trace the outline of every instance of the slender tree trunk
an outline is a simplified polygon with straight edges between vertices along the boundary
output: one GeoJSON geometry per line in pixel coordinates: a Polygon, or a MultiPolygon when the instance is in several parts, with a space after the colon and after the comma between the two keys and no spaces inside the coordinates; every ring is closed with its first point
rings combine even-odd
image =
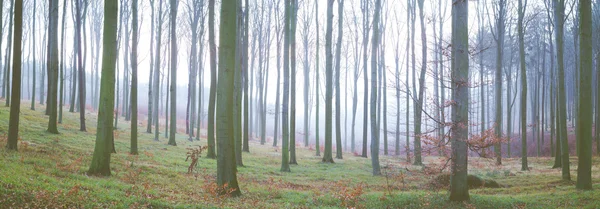
{"type": "Polygon", "coordinates": [[[155,87],[153,86],[157,84],[153,82],[153,75],[155,70],[154,67],[154,43],[155,21],[155,17],[154,0],[150,0],[151,13],[151,17],[150,22],[151,22],[150,43],[150,65],[149,69],[148,92],[148,104],[147,124],[146,133],[152,133],[152,126],[154,123],[153,118],[154,120],[154,115],[159,113],[154,111],[154,100],[155,100],[153,91],[155,87]]]}
{"type": "Polygon", "coordinates": [[[76,38],[78,43],[79,43],[77,48],[78,54],[78,65],[79,73],[78,71],[79,81],[79,102],[80,124],[80,131],[86,132],[85,116],[86,92],[85,71],[83,67],[82,53],[81,48],[81,24],[82,20],[81,9],[81,2],[76,1],[77,19],[77,36],[76,38]]]}
{"type": "Polygon", "coordinates": [[[208,3],[209,11],[208,15],[209,21],[208,25],[209,29],[209,45],[210,57],[211,79],[209,98],[208,112],[208,116],[207,139],[208,147],[207,158],[216,158],[215,145],[215,113],[216,103],[217,69],[217,50],[215,40],[215,0],[209,0],[208,3]]]}
{"type": "MultiPolygon", "coordinates": [[[[518,3],[519,4],[518,9],[518,28],[519,50],[520,63],[521,83],[520,111],[520,122],[521,142],[522,140],[521,149],[521,170],[524,171],[530,170],[528,169],[527,154],[527,103],[527,77],[525,57],[524,38],[524,31],[525,29],[523,24],[525,11],[526,9],[523,4],[523,0],[519,0],[518,3]]],[[[527,0],[525,0],[525,5],[527,4],[527,0]]]]}
{"type": "MultiPolygon", "coordinates": [[[[7,149],[17,151],[17,147],[19,136],[18,134],[19,130],[19,119],[21,99],[20,100],[21,90],[21,81],[22,59],[22,52],[21,45],[22,47],[23,25],[23,0],[17,0],[15,6],[14,12],[15,20],[15,28],[14,32],[15,36],[13,44],[13,53],[14,55],[13,60],[14,66],[13,64],[12,85],[12,99],[13,103],[10,108],[9,130],[7,142],[7,149]]],[[[8,78],[5,77],[5,83],[8,83],[8,78]]],[[[10,45],[10,42],[7,44],[10,45]]]]}
{"type": "Polygon", "coordinates": [[[338,34],[336,47],[335,74],[335,80],[336,110],[335,114],[336,120],[335,118],[336,124],[336,159],[343,159],[342,153],[341,128],[341,109],[340,82],[341,74],[340,76],[341,60],[341,50],[343,35],[343,18],[344,0],[338,0],[338,34]]]}
{"type": "MultiPolygon", "coordinates": [[[[67,4],[67,0],[63,0],[63,10],[61,32],[61,50],[60,71],[60,84],[59,91],[60,93],[59,98],[58,123],[62,123],[63,116],[64,96],[64,81],[65,83],[64,77],[65,65],[64,67],[65,57],[65,49],[64,51],[65,45],[64,40],[65,32],[66,12],[67,4]]],[[[32,102],[34,101],[33,99],[32,102]]]]}
{"type": "Polygon", "coordinates": [[[290,61],[291,59],[290,67],[291,65],[290,72],[291,77],[290,88],[291,92],[290,99],[290,119],[289,123],[290,135],[290,164],[297,164],[296,155],[296,116],[295,118],[296,112],[296,38],[297,18],[298,4],[298,0],[291,0],[290,6],[290,22],[291,26],[290,31],[290,61]]]}
{"type": "MultiPolygon", "coordinates": [[[[32,96],[31,101],[30,110],[35,110],[35,106],[36,84],[37,83],[36,76],[37,72],[36,67],[37,60],[36,59],[36,29],[35,25],[36,21],[37,18],[31,18],[33,19],[32,32],[32,46],[31,48],[33,56],[33,61],[32,66],[33,64],[32,75],[32,96]]],[[[37,6],[33,6],[33,14],[36,14],[36,10],[37,6]]],[[[37,0],[33,0],[33,5],[37,5],[37,0]]],[[[3,2],[0,2],[0,8],[4,8],[3,7],[3,2]]],[[[0,37],[0,47],[1,49],[2,40],[0,37]]],[[[0,9],[0,17],[2,17],[2,10],[0,9]]],[[[4,21],[0,21],[0,28],[2,28],[2,22],[4,21]]],[[[0,49],[0,53],[1,55],[1,51],[0,49]]],[[[0,54],[0,58],[1,60],[1,56],[0,54]]]]}
{"type": "Polygon", "coordinates": [[[49,2],[50,6],[50,11],[49,26],[50,38],[48,42],[50,49],[50,58],[48,66],[50,67],[48,71],[48,81],[49,85],[48,94],[48,102],[47,107],[49,115],[49,119],[47,132],[55,134],[58,134],[57,124],[58,120],[58,114],[57,110],[58,100],[58,76],[59,68],[58,61],[59,63],[58,50],[58,0],[52,0],[49,2]]]}
{"type": "Polygon", "coordinates": [[[498,2],[499,6],[499,17],[496,24],[497,30],[497,52],[496,61],[495,84],[495,122],[494,127],[497,140],[494,145],[494,149],[496,158],[496,165],[501,165],[502,163],[501,143],[500,139],[502,138],[503,111],[502,106],[502,78],[504,46],[505,26],[505,17],[506,13],[505,10],[506,0],[501,0],[498,2]]]}
{"type": "Polygon", "coordinates": [[[318,5],[317,0],[315,0],[315,13],[316,35],[316,54],[315,59],[316,57],[315,68],[315,96],[316,108],[315,106],[316,111],[315,118],[316,116],[315,125],[315,142],[316,156],[320,156],[320,141],[319,143],[320,138],[319,133],[320,135],[319,126],[320,123],[319,118],[319,109],[320,111],[319,102],[319,94],[320,96],[319,88],[320,82],[319,77],[320,73],[319,69],[319,52],[320,46],[319,42],[320,38],[319,34],[318,9],[318,5]]]}
{"type": "Polygon", "coordinates": [[[326,38],[326,46],[325,44],[326,52],[326,91],[325,102],[326,106],[325,115],[325,141],[324,154],[322,162],[329,163],[333,163],[332,150],[332,137],[333,132],[332,125],[332,114],[333,116],[332,108],[333,104],[332,100],[333,92],[333,60],[332,45],[333,15],[333,5],[336,0],[327,0],[327,15],[326,38]]]}
{"type": "Polygon", "coordinates": [[[421,151],[421,124],[422,118],[425,82],[425,77],[427,66],[427,41],[424,18],[423,6],[424,0],[417,0],[419,8],[419,15],[421,23],[421,36],[422,48],[422,63],[419,80],[419,91],[416,102],[415,107],[415,128],[414,132],[415,136],[414,142],[415,152],[415,158],[414,165],[423,165],[422,160],[421,151]]]}
{"type": "Polygon", "coordinates": [[[154,77],[153,86],[154,96],[153,100],[154,116],[155,134],[154,141],[159,141],[159,114],[160,116],[159,109],[159,105],[160,97],[159,97],[161,90],[160,86],[161,82],[159,76],[160,78],[160,69],[161,61],[160,63],[161,51],[161,47],[162,25],[162,1],[159,1],[159,7],[157,21],[158,22],[156,43],[155,61],[154,68],[155,66],[154,73],[154,77]]]}
{"type": "Polygon", "coordinates": [[[368,18],[369,16],[369,10],[368,6],[369,4],[369,0],[363,0],[361,3],[361,9],[363,13],[363,70],[364,74],[363,78],[364,78],[363,82],[364,86],[363,117],[363,131],[362,152],[361,157],[367,158],[368,126],[368,114],[369,110],[368,107],[369,103],[368,90],[368,85],[369,83],[367,71],[368,73],[368,53],[367,55],[368,48],[369,28],[370,26],[368,18]]]}
{"type": "Polygon", "coordinates": [[[372,174],[375,176],[381,175],[381,172],[379,162],[379,129],[377,121],[377,82],[378,84],[377,75],[378,67],[377,63],[379,50],[378,51],[379,41],[379,23],[381,7],[381,0],[376,0],[373,21],[373,29],[371,59],[371,101],[370,113],[371,121],[371,152],[372,174]]]}
{"type": "Polygon", "coordinates": [[[284,35],[284,53],[283,64],[284,62],[283,70],[284,74],[283,95],[282,120],[282,130],[283,134],[282,141],[282,151],[281,172],[290,172],[289,161],[289,146],[288,142],[289,138],[289,121],[288,117],[289,99],[289,74],[290,42],[290,33],[291,5],[291,0],[285,0],[284,3],[285,12],[284,35]]]}
{"type": "MultiPolygon", "coordinates": [[[[567,118],[566,109],[566,102],[564,62],[564,18],[565,4],[564,0],[553,0],[554,6],[554,14],[556,30],[557,64],[558,62],[558,78],[559,82],[558,93],[558,111],[560,120],[559,124],[561,145],[561,154],[562,180],[571,180],[570,173],[568,139],[566,119],[567,118]]],[[[524,123],[522,128],[526,128],[524,123]]]]}
{"type": "Polygon", "coordinates": [[[138,133],[138,97],[137,99],[138,91],[137,87],[138,85],[138,78],[137,80],[138,72],[138,62],[137,58],[138,44],[138,0],[132,0],[132,34],[132,38],[131,63],[132,74],[131,89],[131,104],[132,108],[131,119],[131,141],[130,154],[137,155],[138,153],[137,143],[138,133]]]}

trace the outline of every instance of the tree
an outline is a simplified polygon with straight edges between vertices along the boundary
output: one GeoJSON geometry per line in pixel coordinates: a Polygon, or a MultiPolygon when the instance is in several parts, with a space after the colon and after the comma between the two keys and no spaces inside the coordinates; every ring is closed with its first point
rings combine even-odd
{"type": "Polygon", "coordinates": [[[290,99],[290,119],[289,124],[290,128],[290,164],[297,164],[296,157],[296,139],[295,141],[296,131],[295,125],[296,120],[295,116],[296,114],[296,107],[295,109],[296,99],[296,38],[297,18],[298,4],[298,0],[291,0],[289,7],[290,7],[290,42],[290,58],[291,64],[290,73],[291,77],[290,88],[291,92],[290,99]]]}
{"type": "Polygon", "coordinates": [[[496,165],[502,165],[501,156],[501,144],[499,139],[502,137],[502,121],[503,116],[502,109],[502,70],[504,48],[505,24],[505,19],[506,11],[505,13],[506,1],[504,0],[500,0],[498,3],[498,16],[496,24],[497,30],[496,38],[497,48],[496,64],[495,81],[495,122],[494,126],[496,141],[494,147],[496,158],[496,165]]]}
{"type": "Polygon", "coordinates": [[[58,114],[57,110],[58,100],[58,72],[59,68],[58,63],[58,10],[58,0],[50,0],[50,14],[49,23],[50,39],[48,43],[50,47],[50,55],[48,75],[49,88],[48,93],[48,102],[47,106],[50,118],[49,116],[48,128],[47,130],[49,133],[58,134],[57,126],[58,114]]]}
{"type": "Polygon", "coordinates": [[[469,106],[469,65],[468,42],[468,1],[457,1],[452,4],[452,34],[451,63],[452,107],[451,144],[452,149],[451,160],[450,194],[449,199],[452,201],[469,201],[467,177],[468,171],[468,155],[467,151],[468,129],[469,120],[468,116],[469,106]]]}
{"type": "Polygon", "coordinates": [[[283,64],[284,62],[283,70],[284,74],[283,93],[282,120],[282,130],[283,134],[282,141],[282,155],[281,172],[290,172],[289,161],[289,121],[288,117],[289,101],[289,73],[290,43],[290,33],[291,5],[291,0],[285,0],[284,3],[284,43],[284,55],[283,64]]]}
{"type": "Polygon", "coordinates": [[[315,94],[316,108],[315,106],[316,111],[315,118],[316,118],[315,123],[315,142],[316,156],[320,156],[319,127],[319,122],[320,124],[319,117],[319,86],[320,82],[319,77],[319,53],[320,49],[319,40],[319,33],[318,10],[318,5],[317,0],[315,0],[315,16],[316,34],[316,38],[315,36],[316,41],[315,70],[315,94]]]}
{"type": "MultiPolygon", "coordinates": [[[[423,165],[421,155],[422,151],[421,146],[421,128],[422,118],[425,82],[425,77],[427,66],[427,42],[426,29],[423,8],[424,0],[417,0],[418,5],[419,9],[419,14],[421,25],[421,32],[422,52],[422,60],[420,73],[419,78],[419,82],[418,95],[415,94],[416,98],[414,108],[414,116],[415,120],[414,127],[414,132],[415,136],[414,141],[414,153],[415,159],[413,165],[423,165]]],[[[413,82],[415,75],[413,72],[413,82]]]]}
{"type": "Polygon", "coordinates": [[[326,106],[325,113],[325,144],[324,155],[322,161],[328,163],[333,163],[332,152],[332,111],[333,77],[333,61],[332,46],[333,10],[333,6],[334,0],[327,0],[327,10],[326,43],[325,47],[326,49],[326,91],[325,102],[326,106]]]}
{"type": "Polygon", "coordinates": [[[584,190],[592,190],[591,168],[592,164],[592,119],[593,115],[591,113],[593,104],[592,97],[592,68],[593,64],[592,53],[592,11],[591,0],[581,0],[579,3],[579,13],[580,25],[579,29],[580,43],[580,73],[579,103],[577,121],[577,137],[579,149],[577,153],[578,157],[577,181],[576,188],[584,190]]]}
{"type": "Polygon", "coordinates": [[[58,108],[59,106],[58,119],[58,123],[62,123],[63,116],[64,98],[64,85],[65,79],[64,81],[65,61],[65,37],[64,39],[65,34],[66,12],[67,4],[67,0],[63,0],[63,10],[61,32],[61,51],[60,70],[60,74],[59,101],[58,108]]]}
{"type": "Polygon", "coordinates": [[[155,70],[154,67],[154,45],[155,17],[154,0],[150,0],[151,17],[150,19],[151,25],[150,40],[150,61],[148,87],[148,101],[147,126],[146,133],[152,133],[152,126],[154,123],[154,114],[158,115],[158,111],[154,112],[154,100],[156,100],[159,98],[154,98],[153,89],[157,84],[153,82],[153,75],[155,70]]]}
{"type": "MultiPolygon", "coordinates": [[[[23,32],[23,0],[16,0],[15,5],[14,16],[16,17],[14,20],[15,28],[14,32],[15,36],[13,42],[13,55],[12,93],[12,103],[10,109],[9,130],[7,144],[7,149],[17,151],[17,147],[18,139],[20,106],[21,100],[20,98],[21,94],[21,78],[22,58],[21,51],[23,32]]],[[[5,82],[9,82],[6,79],[5,82]]]]}
{"type": "Polygon", "coordinates": [[[153,106],[154,110],[154,114],[155,136],[154,141],[159,141],[159,102],[160,98],[159,96],[161,91],[160,88],[161,83],[160,79],[161,59],[160,61],[161,48],[163,15],[162,11],[162,1],[159,1],[159,7],[157,20],[158,24],[157,30],[156,47],[155,57],[154,62],[155,60],[154,68],[155,66],[154,73],[153,89],[154,93],[154,102],[153,106]]]}
{"type": "Polygon", "coordinates": [[[368,94],[368,76],[367,72],[368,68],[368,62],[367,64],[368,56],[367,52],[368,50],[369,26],[369,19],[368,21],[369,14],[369,10],[368,8],[369,4],[369,0],[362,0],[361,3],[361,8],[363,15],[363,72],[365,72],[363,78],[364,89],[363,114],[363,133],[362,150],[361,157],[367,158],[367,152],[368,122],[367,124],[368,118],[368,103],[369,99],[368,94]]]}
{"type": "Polygon", "coordinates": [[[371,106],[370,110],[371,124],[371,156],[372,160],[373,175],[381,175],[381,172],[379,162],[379,151],[380,147],[379,140],[379,129],[377,121],[377,81],[378,83],[377,76],[378,67],[377,63],[378,59],[379,33],[379,23],[381,7],[381,0],[376,0],[373,21],[373,35],[372,40],[371,75],[371,106]]]}
{"type": "MultiPolygon", "coordinates": [[[[83,65],[83,57],[82,59],[83,54],[81,48],[82,48],[81,35],[82,21],[81,6],[82,2],[80,0],[76,0],[76,35],[77,47],[78,79],[79,89],[78,87],[79,95],[79,104],[80,126],[80,131],[86,132],[85,115],[86,94],[85,71],[83,65]]],[[[105,2],[105,10],[108,10],[107,4],[112,2],[105,2]]],[[[47,76],[51,76],[50,74],[47,76]]],[[[106,17],[106,11],[105,14],[106,17]]],[[[106,25],[106,19],[105,22],[106,25]]]]}
{"type": "Polygon", "coordinates": [[[171,52],[171,62],[170,60],[171,68],[171,78],[170,95],[171,93],[170,104],[171,107],[170,112],[170,131],[168,144],[175,146],[177,145],[175,140],[176,132],[177,113],[176,98],[177,94],[176,93],[177,75],[176,77],[177,69],[177,46],[176,23],[177,13],[178,1],[174,0],[170,0],[170,10],[171,14],[170,16],[171,26],[170,30],[171,52]]]}
{"type": "Polygon", "coordinates": [[[336,159],[343,159],[342,153],[341,128],[341,122],[340,118],[341,118],[340,84],[340,80],[341,76],[340,77],[341,59],[341,50],[343,35],[343,18],[344,0],[338,0],[338,34],[336,48],[335,83],[336,99],[335,97],[336,105],[335,119],[336,123],[336,159]]]}
{"type": "Polygon", "coordinates": [[[527,150],[527,103],[526,105],[527,97],[527,82],[526,65],[525,58],[524,35],[524,26],[523,24],[527,1],[519,0],[518,3],[518,28],[519,50],[520,63],[521,81],[520,111],[520,128],[522,145],[521,146],[521,159],[522,171],[528,171],[527,150]]]}
{"type": "Polygon", "coordinates": [[[111,176],[110,165],[110,160],[112,148],[113,126],[113,117],[115,81],[116,51],[117,39],[116,41],[118,18],[117,20],[118,4],[118,0],[105,0],[103,41],[102,70],[98,118],[95,147],[91,164],[87,175],[111,176]]]}
{"type": "Polygon", "coordinates": [[[208,114],[207,141],[208,145],[207,158],[216,158],[215,145],[215,111],[216,103],[217,71],[217,50],[215,40],[215,0],[209,0],[208,6],[209,10],[208,15],[209,39],[210,63],[211,78],[209,95],[208,114]]]}
{"type": "Polygon", "coordinates": [[[137,145],[138,131],[138,97],[137,99],[138,91],[137,87],[138,85],[138,81],[137,77],[138,73],[137,55],[138,45],[138,0],[132,0],[131,6],[132,8],[132,38],[133,40],[131,52],[131,67],[132,71],[131,92],[131,123],[131,141],[130,154],[137,155],[138,153],[137,145]]]}
{"type": "Polygon", "coordinates": [[[250,14],[249,5],[250,7],[249,0],[246,0],[244,6],[245,4],[244,13],[244,26],[243,35],[244,37],[242,58],[243,80],[243,88],[244,92],[243,105],[244,110],[243,111],[243,139],[242,150],[249,153],[249,147],[248,143],[250,135],[249,130],[249,123],[250,119],[249,114],[249,98],[248,94],[249,94],[248,88],[249,78],[248,74],[249,66],[248,68],[249,45],[249,33],[250,23],[249,18],[250,14]]]}
{"type": "MultiPolygon", "coordinates": [[[[567,118],[565,85],[564,52],[564,22],[565,0],[553,0],[556,34],[555,32],[556,40],[557,53],[558,75],[558,80],[559,84],[558,89],[558,97],[559,131],[560,135],[559,137],[561,150],[562,180],[570,180],[569,152],[566,120],[567,118]]],[[[521,111],[522,123],[522,129],[526,129],[523,117],[525,117],[521,111]]],[[[526,77],[522,70],[522,77],[526,77]]],[[[523,65],[523,57],[521,61],[523,65]]]]}
{"type": "Polygon", "coordinates": [[[13,25],[14,21],[13,21],[15,13],[14,14],[15,6],[15,2],[14,0],[10,0],[9,20],[8,43],[7,49],[5,57],[6,62],[6,66],[4,68],[4,78],[3,80],[4,82],[2,86],[4,88],[2,92],[2,96],[6,99],[5,102],[5,106],[9,108],[10,102],[10,79],[9,81],[10,75],[10,58],[11,54],[10,52],[11,48],[11,44],[13,33],[13,25]]]}
{"type": "Polygon", "coordinates": [[[234,102],[234,76],[236,47],[237,15],[238,6],[237,5],[238,0],[223,0],[221,7],[220,18],[221,22],[220,26],[219,61],[218,93],[217,122],[217,127],[219,130],[217,133],[219,154],[217,160],[217,183],[221,188],[226,187],[226,189],[221,191],[221,194],[229,194],[233,196],[237,196],[241,195],[236,175],[237,172],[234,147],[235,144],[232,129],[235,123],[234,116],[232,111],[234,102]],[[230,193],[225,191],[232,191],[230,193]]]}
{"type": "MultiPolygon", "coordinates": [[[[33,16],[34,14],[32,29],[32,47],[33,61],[34,59],[32,66],[33,64],[32,75],[33,73],[32,80],[32,94],[31,101],[30,110],[35,110],[35,105],[36,83],[37,83],[36,76],[36,47],[36,28],[35,26],[36,20],[35,16],[37,7],[37,0],[33,0],[33,16]]],[[[3,2],[0,2],[0,8],[3,8],[3,2]]],[[[0,17],[2,17],[2,9],[0,9],[0,17]]],[[[2,39],[0,37],[0,48],[1,48],[2,39]]],[[[2,22],[4,21],[0,21],[0,28],[2,28],[2,22]]],[[[1,50],[0,49],[0,54],[1,54],[1,50]]]]}

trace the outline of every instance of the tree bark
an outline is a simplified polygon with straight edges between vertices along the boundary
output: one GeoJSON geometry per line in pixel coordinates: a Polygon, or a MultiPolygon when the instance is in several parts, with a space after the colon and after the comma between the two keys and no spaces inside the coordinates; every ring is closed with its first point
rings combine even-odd
{"type": "MultiPolygon", "coordinates": [[[[23,23],[23,1],[17,0],[15,4],[14,15],[16,17],[14,22],[15,26],[14,34],[15,36],[13,42],[13,63],[12,86],[12,99],[13,103],[10,108],[8,139],[7,140],[7,149],[17,151],[17,147],[19,136],[18,134],[19,130],[19,125],[21,87],[22,54],[22,49],[23,23]]],[[[5,80],[5,83],[8,83],[8,80],[5,80]]]]}
{"type": "Polygon", "coordinates": [[[115,81],[116,51],[117,22],[118,0],[105,0],[103,42],[102,70],[98,120],[94,153],[90,167],[87,173],[88,175],[111,176],[110,166],[110,162],[113,131],[112,121],[113,117],[115,81]]]}
{"type": "Polygon", "coordinates": [[[468,157],[467,148],[469,116],[469,66],[468,43],[468,1],[458,1],[452,4],[452,47],[451,56],[452,62],[451,66],[452,100],[452,117],[451,138],[451,144],[452,148],[451,161],[450,193],[449,197],[450,201],[455,201],[460,202],[469,200],[468,186],[467,182],[468,166],[468,157]]]}

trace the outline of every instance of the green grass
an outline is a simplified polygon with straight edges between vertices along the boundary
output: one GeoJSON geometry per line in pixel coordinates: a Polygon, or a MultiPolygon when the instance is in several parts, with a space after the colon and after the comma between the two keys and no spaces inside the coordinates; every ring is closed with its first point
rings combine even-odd
{"type": "MultiPolygon", "coordinates": [[[[145,128],[140,127],[139,156],[129,155],[129,122],[120,121],[116,136],[116,154],[112,154],[112,176],[104,178],[85,175],[93,153],[96,120],[94,112],[87,115],[88,132],[79,132],[78,114],[65,112],[64,124],[59,125],[60,135],[46,134],[47,118],[43,113],[44,107],[39,105],[36,111],[29,110],[28,103],[24,101],[21,116],[19,152],[12,152],[0,147],[0,204],[2,208],[149,208],[330,208],[356,207],[361,208],[600,208],[600,185],[595,183],[593,191],[576,191],[573,182],[560,181],[560,170],[550,169],[553,158],[529,158],[532,171],[520,172],[520,159],[504,159],[504,166],[494,166],[494,159],[470,158],[469,173],[497,181],[506,187],[498,189],[470,189],[471,201],[462,203],[449,203],[446,190],[430,190],[426,185],[434,176],[429,170],[407,164],[404,158],[382,156],[382,164],[388,177],[372,177],[370,159],[357,157],[345,152],[343,160],[336,159],[336,164],[323,164],[312,150],[298,145],[297,154],[299,165],[291,165],[291,173],[280,173],[280,149],[260,144],[255,140],[251,140],[250,153],[243,153],[245,167],[238,168],[238,177],[243,196],[236,198],[221,198],[213,195],[217,161],[201,157],[193,174],[186,174],[189,163],[185,161],[187,149],[206,144],[206,140],[189,142],[184,134],[178,135],[177,147],[167,145],[167,139],[161,137],[161,142],[153,142],[153,135],[144,133],[145,128]]],[[[0,106],[0,145],[5,146],[8,126],[9,108],[0,106]]],[[[426,157],[425,162],[428,168],[438,167],[446,161],[433,157],[426,157]]],[[[600,181],[600,158],[594,158],[593,177],[595,182],[600,181]]],[[[571,158],[572,178],[576,179],[576,158],[571,158]]]]}

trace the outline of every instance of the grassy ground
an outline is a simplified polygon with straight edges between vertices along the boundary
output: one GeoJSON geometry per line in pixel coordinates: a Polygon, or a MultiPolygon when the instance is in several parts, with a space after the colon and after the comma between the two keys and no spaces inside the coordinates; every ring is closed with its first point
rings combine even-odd
{"type": "MultiPolygon", "coordinates": [[[[249,153],[244,153],[244,167],[238,168],[238,176],[243,196],[238,198],[220,198],[214,195],[218,187],[214,185],[216,170],[216,160],[201,158],[192,175],[187,173],[189,161],[185,162],[187,149],[207,144],[205,140],[189,142],[184,134],[178,135],[177,147],[166,145],[167,139],[161,138],[161,142],[153,142],[153,135],[142,132],[139,141],[140,154],[136,156],[128,155],[129,143],[128,123],[122,121],[116,133],[116,153],[112,157],[112,176],[107,178],[91,177],[86,174],[92,155],[95,137],[96,114],[87,114],[88,133],[79,132],[78,114],[65,112],[64,124],[59,125],[60,135],[46,134],[47,118],[43,113],[44,107],[38,106],[36,111],[31,111],[24,101],[21,116],[19,152],[9,152],[0,147],[0,208],[74,208],[315,208],[342,208],[346,207],[367,208],[600,208],[600,185],[595,184],[593,191],[576,191],[573,182],[560,181],[560,170],[551,169],[552,158],[529,158],[532,171],[520,172],[520,159],[504,159],[504,166],[496,167],[492,159],[470,158],[469,173],[498,181],[505,188],[493,189],[470,189],[471,201],[463,203],[448,203],[446,189],[429,189],[428,184],[445,161],[434,157],[426,157],[427,169],[406,164],[404,158],[382,156],[384,177],[371,176],[370,160],[344,153],[344,160],[337,159],[335,164],[322,164],[312,150],[298,146],[298,165],[291,165],[292,173],[280,173],[280,150],[269,145],[262,146],[252,139],[249,153]]],[[[0,106],[0,144],[4,146],[7,136],[9,109],[0,106]]],[[[599,158],[594,158],[593,177],[595,183],[600,181],[599,158]]],[[[576,179],[576,158],[571,158],[572,178],[576,179]]]]}

